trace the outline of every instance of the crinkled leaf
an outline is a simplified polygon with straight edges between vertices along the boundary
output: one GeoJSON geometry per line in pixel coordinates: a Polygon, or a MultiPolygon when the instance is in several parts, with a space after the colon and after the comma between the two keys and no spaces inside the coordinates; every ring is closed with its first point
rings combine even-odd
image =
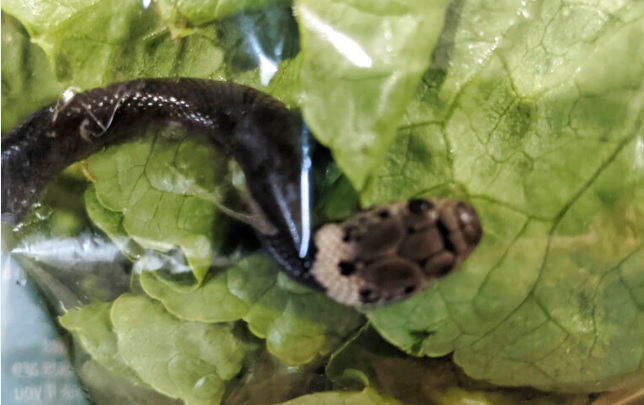
{"type": "Polygon", "coordinates": [[[468,404],[485,405],[514,405],[518,404],[525,405],[573,405],[588,402],[588,396],[579,396],[575,399],[564,400],[562,395],[544,394],[531,394],[522,395],[518,392],[492,391],[479,391],[463,389],[459,387],[451,387],[433,394],[432,397],[432,403],[438,405],[468,404]]]}
{"type": "Polygon", "coordinates": [[[371,387],[405,404],[442,404],[446,405],[472,403],[484,405],[493,404],[558,405],[578,403],[587,399],[586,395],[575,395],[553,394],[526,388],[509,388],[505,389],[468,378],[449,358],[412,358],[386,342],[378,336],[377,332],[368,326],[355,335],[344,347],[333,354],[326,367],[326,374],[334,382],[336,387],[350,388],[363,387],[366,380],[371,387]]]}
{"type": "Polygon", "coordinates": [[[285,402],[280,405],[334,405],[338,404],[347,405],[395,405],[400,403],[393,399],[383,396],[371,388],[367,387],[362,392],[325,392],[307,395],[285,402]]]}
{"type": "Polygon", "coordinates": [[[44,54],[40,48],[30,42],[30,38],[18,21],[10,16],[2,13],[2,36],[2,133],[6,132],[16,125],[36,108],[46,104],[60,93],[62,86],[56,82],[48,65],[44,54]]]}
{"type": "Polygon", "coordinates": [[[109,314],[113,303],[95,302],[70,311],[58,319],[60,324],[74,336],[84,349],[95,361],[115,374],[126,378],[135,385],[146,385],[138,376],[135,371],[126,365],[119,353],[117,347],[117,337],[112,329],[112,325],[109,314]]]}
{"type": "Polygon", "coordinates": [[[187,404],[218,404],[225,390],[225,382],[236,376],[241,369],[244,358],[250,349],[249,345],[239,340],[233,332],[233,324],[210,324],[181,320],[166,312],[161,304],[143,296],[126,294],[119,297],[112,306],[111,317],[118,340],[118,349],[121,356],[128,365],[138,373],[142,380],[160,392],[173,398],[180,398],[187,404]]]}
{"type": "Polygon", "coordinates": [[[187,21],[194,25],[198,25],[233,15],[242,12],[252,10],[270,5],[287,6],[290,4],[290,0],[184,0],[160,0],[157,4],[161,15],[172,25],[179,29],[184,27],[187,21]]]}
{"type": "Polygon", "coordinates": [[[224,322],[242,319],[247,322],[252,333],[266,341],[269,352],[287,363],[295,365],[306,363],[333,350],[347,334],[359,326],[362,317],[356,311],[333,302],[324,295],[299,286],[276,271],[273,264],[263,255],[255,255],[240,261],[236,266],[207,278],[199,288],[191,290],[175,288],[157,273],[145,272],[141,274],[141,285],[150,296],[161,301],[169,312],[182,319],[204,322],[224,322]]]}
{"type": "MultiPolygon", "coordinates": [[[[217,271],[207,277],[199,287],[177,285],[161,276],[159,272],[145,271],[140,274],[140,283],[146,294],[162,302],[168,311],[177,317],[194,321],[210,323],[235,321],[241,319],[247,310],[248,303],[229,292],[227,284],[229,271],[217,271]]],[[[258,275],[258,284],[266,279],[258,275]]]]}
{"type": "MultiPolygon", "coordinates": [[[[210,265],[212,252],[219,242],[213,239],[213,223],[217,222],[214,202],[218,198],[209,190],[215,190],[217,162],[224,163],[223,157],[217,156],[211,145],[204,139],[184,136],[176,128],[156,131],[154,136],[141,139],[125,144],[112,146],[102,153],[91,156],[86,163],[88,171],[93,181],[98,199],[105,208],[122,213],[123,217],[122,225],[128,234],[144,247],[162,250],[168,250],[175,246],[181,246],[197,280],[202,280],[210,265]]],[[[215,227],[222,228],[221,221],[215,227]]]]}
{"type": "Polygon", "coordinates": [[[134,241],[127,233],[123,225],[123,216],[120,212],[111,211],[103,206],[98,199],[96,195],[96,191],[93,186],[89,186],[84,193],[84,201],[87,214],[95,225],[99,227],[119,248],[127,257],[134,258],[141,254],[143,248],[134,241]]]}
{"type": "Polygon", "coordinates": [[[229,79],[237,83],[260,89],[270,95],[281,101],[290,108],[297,108],[301,97],[301,87],[299,77],[300,68],[302,60],[299,56],[290,60],[280,62],[277,66],[277,71],[264,73],[261,68],[242,72],[235,72],[229,75],[229,79]],[[266,88],[262,85],[264,79],[264,75],[270,76],[270,82],[266,88]]]}
{"type": "Polygon", "coordinates": [[[82,382],[85,391],[92,399],[93,403],[103,405],[145,404],[164,405],[183,405],[182,401],[169,398],[153,390],[149,387],[135,386],[126,374],[119,375],[112,373],[95,361],[90,360],[83,363],[77,370],[77,374],[82,382]]]}
{"type": "Polygon", "coordinates": [[[22,23],[26,26],[32,37],[35,37],[49,30],[54,30],[59,25],[71,18],[77,13],[92,9],[103,0],[80,0],[46,1],[35,0],[19,1],[8,0],[3,2],[2,7],[3,11],[11,14],[20,19],[22,23]]]}
{"type": "Polygon", "coordinates": [[[210,78],[222,78],[220,71],[224,53],[216,44],[215,27],[202,28],[185,38],[175,40],[154,7],[143,8],[141,0],[69,0],[63,1],[9,0],[2,3],[2,10],[14,16],[25,25],[31,36],[31,40],[42,48],[48,57],[58,80],[78,88],[90,88],[113,82],[144,77],[188,76],[210,78]]]}
{"type": "Polygon", "coordinates": [[[472,376],[505,385],[530,385],[545,389],[572,390],[599,390],[630,374],[643,372],[644,338],[644,218],[644,161],[642,155],[644,112],[644,3],[596,1],[588,4],[543,1],[531,3],[464,2],[454,38],[444,38],[440,46],[448,49],[427,76],[407,114],[407,127],[399,131],[397,144],[362,197],[366,203],[428,193],[467,195],[481,216],[485,234],[480,246],[461,269],[428,292],[402,303],[372,312],[370,317],[382,335],[411,354],[436,356],[455,351],[454,358],[472,376]],[[484,18],[495,24],[476,24],[484,18]],[[440,66],[449,68],[441,75],[440,66]]]}
{"type": "MultiPolygon", "coordinates": [[[[174,273],[181,274],[184,281],[184,288],[196,288],[199,282],[193,275],[184,255],[180,249],[173,249],[169,251],[161,251],[150,249],[145,249],[128,234],[123,224],[124,217],[122,213],[109,210],[102,205],[96,195],[96,191],[93,185],[89,185],[86,189],[84,195],[85,208],[88,215],[96,226],[106,233],[115,245],[119,248],[120,252],[133,261],[131,271],[137,274],[144,270],[157,270],[169,267],[174,273]]],[[[220,240],[219,233],[214,236],[216,240],[220,240]]],[[[221,225],[216,229],[224,229],[221,225]]]]}
{"type": "Polygon", "coordinates": [[[331,149],[340,167],[358,190],[362,188],[368,176],[382,161],[399,125],[407,104],[429,63],[429,57],[443,26],[444,17],[449,1],[428,1],[420,0],[375,2],[355,0],[335,1],[300,0],[295,2],[295,10],[300,26],[303,63],[300,76],[303,88],[302,108],[304,117],[319,141],[331,149]]]}
{"type": "Polygon", "coordinates": [[[231,386],[226,395],[226,403],[231,405],[236,404],[275,404],[308,394],[314,390],[319,390],[319,386],[329,383],[319,371],[321,362],[315,362],[302,366],[294,367],[284,362],[264,350],[248,357],[245,368],[253,371],[246,373],[231,386]]]}

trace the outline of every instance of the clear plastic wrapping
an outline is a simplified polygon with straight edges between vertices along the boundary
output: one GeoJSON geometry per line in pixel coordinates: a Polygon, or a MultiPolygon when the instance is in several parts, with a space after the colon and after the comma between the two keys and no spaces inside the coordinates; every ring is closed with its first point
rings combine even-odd
{"type": "MultiPolygon", "coordinates": [[[[402,1],[108,1],[70,3],[10,0],[2,3],[2,73],[3,189],[18,187],[5,170],[6,134],[44,106],[55,105],[52,114],[60,114],[74,93],[142,79],[193,78],[234,83],[254,88],[284,104],[284,120],[298,124],[283,144],[258,147],[273,162],[291,162],[286,169],[248,170],[249,163],[237,160],[219,137],[213,143],[206,131],[179,125],[170,112],[142,127],[135,118],[120,130],[126,136],[56,173],[33,174],[53,178],[18,224],[2,224],[2,400],[8,404],[191,404],[424,403],[603,403],[625,397],[642,398],[642,354],[644,338],[644,39],[643,2],[598,0],[584,5],[568,2],[402,1]],[[271,234],[271,220],[283,223],[302,258],[320,224],[345,219],[361,207],[426,196],[463,199],[476,208],[484,230],[480,245],[456,271],[410,299],[380,307],[352,309],[290,278],[266,254],[270,246],[254,232],[271,234]],[[265,199],[273,210],[268,222],[257,213],[265,199]]],[[[254,115],[242,102],[219,107],[223,117],[254,115]]],[[[109,114],[83,126],[89,140],[97,127],[110,130],[109,114]]]]}

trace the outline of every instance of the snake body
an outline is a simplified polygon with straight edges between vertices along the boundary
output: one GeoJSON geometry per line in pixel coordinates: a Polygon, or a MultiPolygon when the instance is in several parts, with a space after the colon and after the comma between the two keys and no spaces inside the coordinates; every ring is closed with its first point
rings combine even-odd
{"type": "Polygon", "coordinates": [[[67,166],[127,137],[133,126],[160,125],[177,125],[205,135],[214,144],[235,159],[243,170],[254,208],[262,219],[256,230],[264,248],[284,272],[297,282],[326,293],[337,301],[350,305],[386,303],[401,299],[421,290],[435,279],[448,273],[468,256],[481,238],[482,231],[478,216],[468,203],[450,200],[422,199],[376,207],[359,213],[343,222],[323,225],[312,238],[307,238],[309,209],[305,197],[307,163],[301,147],[303,124],[301,118],[276,99],[252,88],[230,83],[198,79],[139,79],[81,92],[39,110],[2,140],[2,222],[20,222],[50,180],[67,166]]]}

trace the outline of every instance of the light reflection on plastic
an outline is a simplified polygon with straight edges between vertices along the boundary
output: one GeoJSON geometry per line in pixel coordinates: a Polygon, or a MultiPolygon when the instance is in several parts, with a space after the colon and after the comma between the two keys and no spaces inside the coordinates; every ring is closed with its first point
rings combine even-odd
{"type": "Polygon", "coordinates": [[[311,233],[310,202],[310,171],[312,166],[311,155],[311,148],[309,143],[310,139],[310,135],[304,126],[301,134],[302,156],[300,181],[301,203],[301,213],[302,233],[299,252],[300,257],[305,257],[308,251],[311,233]]]}
{"type": "Polygon", "coordinates": [[[145,253],[137,258],[132,267],[132,271],[136,273],[140,273],[143,271],[155,271],[165,269],[169,269],[172,274],[187,273],[192,271],[185,261],[185,259],[182,253],[179,249],[174,249],[167,252],[160,252],[152,250],[146,250],[145,253]]]}
{"type": "MultiPolygon", "coordinates": [[[[266,55],[263,48],[259,42],[254,30],[256,29],[254,26],[253,22],[248,16],[242,15],[240,22],[244,31],[249,33],[247,37],[254,54],[258,56],[259,60],[259,65],[260,81],[262,85],[267,86],[272,78],[278,70],[278,67],[276,62],[266,55]]],[[[281,44],[276,44],[276,54],[281,53],[281,44]]]]}
{"type": "Polygon", "coordinates": [[[526,0],[522,0],[520,4],[521,4],[521,8],[518,9],[518,13],[523,17],[526,18],[526,19],[531,17],[531,14],[528,8],[528,4],[526,0]]]}
{"type": "Polygon", "coordinates": [[[305,7],[301,7],[300,12],[303,24],[312,31],[320,34],[325,37],[327,41],[333,45],[337,51],[341,54],[353,64],[359,67],[369,68],[373,64],[372,60],[369,56],[358,43],[343,33],[338,32],[321,20],[314,14],[305,7]]]}
{"type": "Polygon", "coordinates": [[[261,52],[259,55],[259,63],[260,81],[262,85],[267,86],[272,78],[274,76],[278,69],[277,65],[270,60],[261,52]]]}
{"type": "MultiPolygon", "coordinates": [[[[279,187],[275,187],[273,191],[277,196],[276,201],[279,207],[282,217],[286,219],[288,228],[295,246],[298,250],[299,257],[305,257],[308,252],[309,244],[311,236],[310,197],[310,172],[312,165],[311,159],[310,134],[304,126],[301,133],[301,143],[302,159],[300,163],[300,181],[299,185],[300,197],[300,208],[299,217],[294,220],[292,211],[287,203],[287,199],[279,187]],[[299,223],[295,222],[299,219],[299,223]]],[[[271,179],[270,184],[278,184],[275,180],[271,179]]]]}
{"type": "Polygon", "coordinates": [[[62,98],[65,103],[69,102],[74,96],[76,92],[76,89],[74,88],[67,88],[62,94],[62,98]]]}
{"type": "Polygon", "coordinates": [[[205,377],[201,377],[194,385],[194,388],[197,389],[203,386],[206,380],[206,378],[205,377]]]}
{"type": "Polygon", "coordinates": [[[35,240],[33,239],[24,240],[23,243],[12,250],[11,254],[16,255],[21,255],[40,260],[44,260],[49,263],[75,263],[80,261],[103,262],[112,263],[120,254],[120,250],[113,243],[106,243],[102,240],[97,240],[91,236],[87,237],[81,237],[74,238],[44,239],[35,240]]]}
{"type": "MultiPolygon", "coordinates": [[[[301,245],[302,238],[298,230],[298,225],[293,221],[293,217],[292,213],[287,204],[285,196],[282,191],[279,187],[273,186],[273,193],[277,195],[276,202],[279,207],[281,214],[282,218],[286,219],[288,228],[293,240],[295,245],[301,245]]],[[[274,175],[270,175],[269,178],[270,178],[269,182],[274,185],[278,183],[274,180],[274,175]]]]}
{"type": "MultiPolygon", "coordinates": [[[[103,238],[92,235],[81,235],[73,238],[59,238],[55,239],[35,238],[26,239],[11,251],[11,255],[18,255],[31,258],[53,265],[73,266],[78,263],[114,263],[122,254],[117,244],[107,242],[103,238]]],[[[163,269],[171,269],[172,274],[181,273],[187,273],[191,271],[184,258],[180,249],[173,249],[167,252],[162,252],[146,249],[143,254],[137,257],[133,264],[132,271],[139,273],[144,270],[151,271],[163,269]]],[[[125,245],[127,240],[119,241],[119,245],[125,245]]]]}

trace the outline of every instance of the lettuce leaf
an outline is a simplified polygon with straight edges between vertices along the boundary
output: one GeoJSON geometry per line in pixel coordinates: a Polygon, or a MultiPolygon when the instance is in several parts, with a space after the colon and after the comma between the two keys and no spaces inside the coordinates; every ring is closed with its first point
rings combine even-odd
{"type": "Polygon", "coordinates": [[[167,313],[160,304],[144,296],[129,294],[124,294],[113,303],[110,314],[114,330],[117,336],[119,353],[127,365],[135,370],[142,380],[160,392],[174,398],[181,398],[187,405],[196,404],[219,404],[225,389],[225,382],[236,376],[242,368],[244,357],[253,348],[237,338],[233,332],[233,324],[210,324],[182,321],[167,313]]]}
{"type": "Polygon", "coordinates": [[[353,310],[338,304],[323,295],[297,285],[275,269],[274,265],[263,255],[254,255],[240,261],[237,265],[213,275],[196,289],[183,289],[162,278],[159,272],[145,272],[141,274],[141,285],[147,294],[163,303],[169,312],[182,319],[204,322],[227,322],[243,319],[252,333],[260,338],[265,339],[268,351],[281,360],[291,365],[305,364],[334,350],[347,335],[358,327],[362,321],[361,316],[353,310]]]}
{"type": "MultiPolygon", "coordinates": [[[[216,154],[206,139],[191,137],[175,129],[158,130],[153,136],[129,143],[114,146],[101,153],[91,156],[85,163],[88,174],[93,181],[97,199],[105,208],[122,214],[121,228],[143,247],[160,250],[169,250],[176,246],[181,247],[196,279],[201,281],[210,267],[212,256],[220,242],[213,237],[221,234],[222,221],[217,221],[216,205],[218,198],[216,191],[217,173],[224,172],[225,160],[216,154]],[[213,235],[213,227],[221,230],[213,235]]],[[[100,210],[92,210],[95,216],[100,210]]]]}
{"type": "Polygon", "coordinates": [[[92,223],[105,233],[126,257],[133,259],[139,258],[145,249],[134,241],[127,232],[123,225],[123,215],[118,212],[110,210],[103,206],[97,197],[95,188],[91,185],[85,190],[84,197],[84,202],[88,217],[91,219],[92,223]]]}
{"type": "Polygon", "coordinates": [[[355,389],[363,387],[366,380],[370,387],[405,404],[471,404],[490,405],[494,404],[553,405],[573,404],[585,401],[583,396],[573,396],[557,393],[549,393],[524,387],[518,388],[504,388],[468,378],[449,357],[437,358],[412,358],[383,340],[371,326],[367,325],[347,341],[346,345],[332,355],[326,366],[326,374],[334,382],[335,386],[347,389],[355,389]]]}
{"type": "Polygon", "coordinates": [[[304,405],[333,404],[356,405],[396,405],[401,403],[391,398],[384,397],[372,388],[366,388],[360,392],[327,392],[311,394],[299,397],[289,401],[282,403],[278,405],[304,405]]]}
{"type": "Polygon", "coordinates": [[[444,16],[449,2],[445,0],[436,1],[412,0],[403,2],[395,1],[332,1],[300,0],[295,2],[295,11],[300,27],[303,60],[300,74],[303,90],[301,105],[305,119],[319,141],[331,149],[339,166],[357,189],[362,189],[370,173],[382,161],[420,78],[429,65],[429,56],[442,29],[444,16]]]}
{"type": "Polygon", "coordinates": [[[186,31],[185,27],[187,22],[194,25],[201,25],[240,13],[272,5],[276,5],[289,6],[290,0],[209,0],[205,1],[201,0],[159,0],[157,4],[160,15],[167,20],[171,30],[186,33],[191,33],[191,29],[186,31]]]}
{"type": "Polygon", "coordinates": [[[3,13],[2,18],[2,128],[3,134],[18,124],[21,119],[32,113],[34,109],[47,104],[62,92],[62,86],[54,80],[54,76],[46,61],[46,56],[40,48],[30,42],[29,36],[19,22],[10,16],[3,13]]]}
{"type": "Polygon", "coordinates": [[[95,302],[70,311],[59,318],[60,324],[74,335],[86,352],[99,364],[112,372],[125,378],[132,384],[147,387],[134,370],[125,364],[117,349],[117,336],[112,329],[112,325],[109,314],[113,303],[95,302]]]}
{"type": "Polygon", "coordinates": [[[176,399],[172,399],[159,393],[151,388],[147,388],[131,385],[126,375],[118,375],[113,373],[106,369],[94,360],[88,360],[79,367],[77,372],[86,390],[86,395],[92,399],[93,403],[105,405],[140,404],[171,405],[182,405],[183,401],[176,399]]]}
{"type": "Polygon", "coordinates": [[[482,218],[485,234],[479,248],[457,273],[440,283],[435,288],[408,301],[372,312],[369,316],[377,330],[392,343],[413,354],[435,356],[454,352],[454,359],[473,377],[505,385],[529,385],[549,390],[589,390],[606,388],[628,374],[641,373],[644,348],[644,273],[644,166],[642,162],[644,94],[642,68],[644,60],[644,5],[639,2],[594,2],[590,4],[540,2],[527,4],[496,2],[492,8],[480,2],[467,2],[463,7],[456,36],[440,46],[450,48],[446,74],[430,70],[407,112],[406,127],[400,130],[394,147],[372,183],[361,196],[365,204],[431,192],[462,195],[471,200],[482,218]],[[471,25],[476,17],[497,22],[489,26],[471,25]],[[446,168],[435,170],[437,161],[447,163],[446,168]]]}
{"type": "Polygon", "coordinates": [[[223,50],[215,44],[216,31],[214,26],[200,28],[181,41],[175,40],[169,28],[153,7],[143,8],[141,0],[69,0],[65,1],[9,0],[2,3],[2,10],[16,17],[26,28],[33,42],[40,46],[47,56],[57,80],[68,86],[84,89],[101,86],[109,83],[143,77],[157,77],[180,76],[222,79],[223,50]]]}

